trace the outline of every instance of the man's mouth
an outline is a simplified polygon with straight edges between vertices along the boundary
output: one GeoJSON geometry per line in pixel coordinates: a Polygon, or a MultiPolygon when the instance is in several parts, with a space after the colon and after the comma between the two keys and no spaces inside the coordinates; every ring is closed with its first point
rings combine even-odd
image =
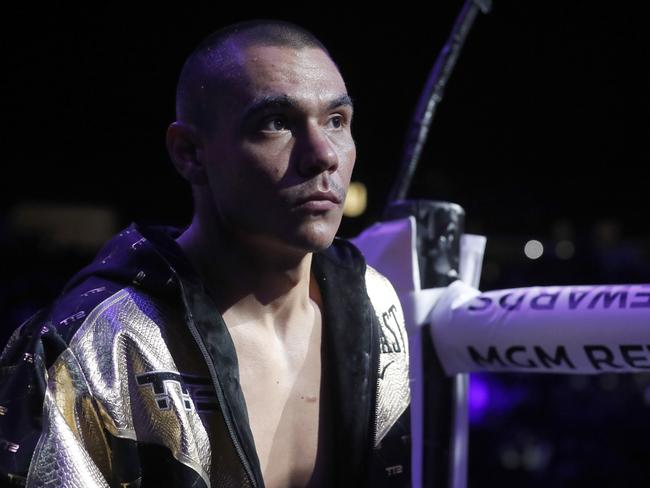
{"type": "Polygon", "coordinates": [[[313,192],[301,197],[296,200],[296,206],[307,202],[314,201],[328,201],[338,205],[342,203],[342,199],[332,191],[325,192],[313,192]]]}
{"type": "Polygon", "coordinates": [[[327,211],[339,207],[343,199],[333,192],[329,191],[327,192],[314,192],[298,198],[294,204],[295,208],[312,211],[327,211]]]}

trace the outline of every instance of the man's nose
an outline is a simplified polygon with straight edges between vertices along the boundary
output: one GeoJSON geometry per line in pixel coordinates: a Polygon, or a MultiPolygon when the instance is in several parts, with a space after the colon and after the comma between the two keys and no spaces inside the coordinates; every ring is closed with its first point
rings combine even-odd
{"type": "Polygon", "coordinates": [[[313,176],[322,172],[332,172],[336,170],[339,163],[338,154],[335,149],[333,143],[328,136],[324,128],[317,126],[312,126],[305,129],[299,144],[299,159],[298,168],[301,175],[307,177],[313,176]]]}

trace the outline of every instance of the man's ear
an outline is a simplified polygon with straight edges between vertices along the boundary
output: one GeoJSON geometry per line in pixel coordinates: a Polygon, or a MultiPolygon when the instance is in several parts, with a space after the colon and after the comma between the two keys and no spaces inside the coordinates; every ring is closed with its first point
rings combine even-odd
{"type": "Polygon", "coordinates": [[[201,139],[196,128],[184,122],[176,121],[171,124],[168,128],[166,136],[166,145],[171,159],[176,169],[182,177],[194,185],[203,185],[207,184],[207,177],[202,157],[203,151],[201,139]]]}

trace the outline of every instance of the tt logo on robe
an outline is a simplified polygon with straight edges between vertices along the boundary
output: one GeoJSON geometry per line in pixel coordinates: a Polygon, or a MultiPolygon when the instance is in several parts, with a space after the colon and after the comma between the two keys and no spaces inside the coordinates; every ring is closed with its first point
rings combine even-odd
{"type": "Polygon", "coordinates": [[[141,386],[151,385],[155,396],[155,400],[157,405],[160,410],[169,410],[172,403],[171,393],[168,389],[171,384],[177,385],[181,392],[181,400],[186,411],[191,411],[194,407],[188,390],[183,382],[180,374],[174,372],[164,371],[154,371],[136,375],[137,384],[141,386]]]}

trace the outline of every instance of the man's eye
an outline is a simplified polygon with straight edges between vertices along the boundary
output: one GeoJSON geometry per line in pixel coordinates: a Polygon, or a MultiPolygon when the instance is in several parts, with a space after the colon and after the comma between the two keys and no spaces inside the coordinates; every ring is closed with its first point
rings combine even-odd
{"type": "Polygon", "coordinates": [[[275,116],[266,119],[262,122],[261,126],[261,130],[266,131],[273,132],[280,131],[288,129],[288,124],[286,118],[282,117],[275,116]]]}
{"type": "Polygon", "coordinates": [[[332,128],[338,129],[342,127],[344,122],[342,116],[338,115],[334,116],[329,119],[329,123],[332,128]]]}

